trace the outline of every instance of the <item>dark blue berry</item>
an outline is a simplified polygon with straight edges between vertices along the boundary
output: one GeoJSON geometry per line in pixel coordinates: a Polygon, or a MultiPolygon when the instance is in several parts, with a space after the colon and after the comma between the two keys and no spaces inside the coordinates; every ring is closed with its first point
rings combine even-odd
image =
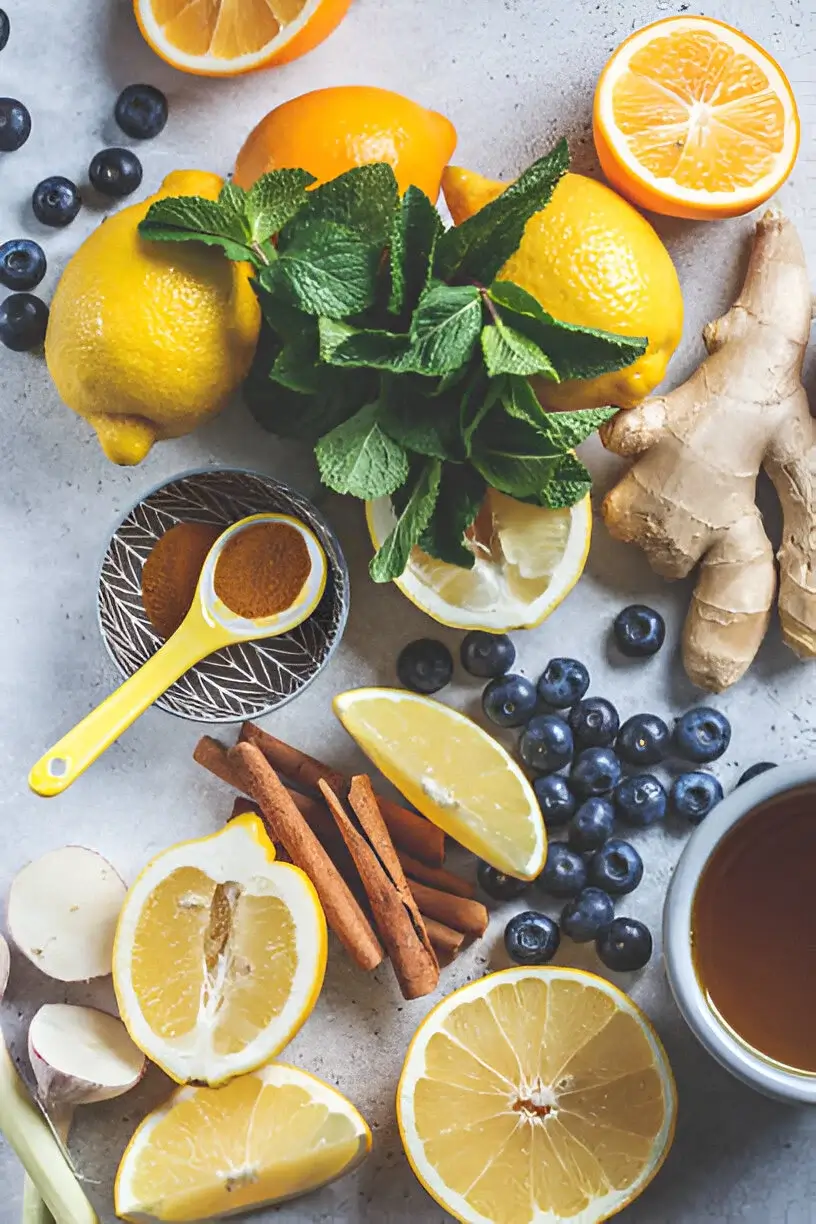
{"type": "Polygon", "coordinates": [[[587,748],[575,758],[570,775],[570,787],[577,796],[584,798],[606,794],[613,790],[621,778],[621,767],[617,755],[609,748],[587,748]]]}
{"type": "Polygon", "coordinates": [[[600,888],[613,895],[628,894],[638,887],[643,875],[643,862],[637,850],[629,843],[619,838],[611,838],[590,860],[588,870],[589,881],[594,886],[600,888]]]}
{"type": "Polygon", "coordinates": [[[754,778],[772,769],[777,768],[777,764],[770,762],[759,762],[746,769],[739,779],[736,785],[738,787],[750,781],[754,778]]]}
{"type": "Polygon", "coordinates": [[[8,41],[10,33],[10,22],[7,14],[4,10],[0,9],[0,51],[4,48],[8,41]]]}
{"type": "Polygon", "coordinates": [[[94,156],[90,164],[88,173],[91,186],[101,194],[116,198],[122,198],[137,190],[142,181],[143,172],[140,160],[131,150],[120,148],[109,148],[101,151],[94,156]]]}
{"type": "Polygon", "coordinates": [[[718,710],[708,707],[698,707],[687,712],[677,720],[674,731],[673,744],[678,757],[697,763],[708,763],[722,756],[729,746],[731,735],[731,727],[727,718],[718,710]]]}
{"type": "Polygon", "coordinates": [[[614,793],[614,803],[616,815],[625,823],[635,827],[646,828],[665,816],[667,808],[668,797],[664,785],[654,776],[646,773],[625,778],[619,782],[614,793]]]}
{"type": "Polygon", "coordinates": [[[168,104],[165,95],[152,85],[136,84],[126,87],[120,94],[115,105],[114,116],[119,127],[129,136],[135,139],[151,139],[160,134],[166,124],[168,115],[168,104]]]}
{"type": "Polygon", "coordinates": [[[650,960],[653,949],[653,942],[651,934],[647,926],[638,920],[625,917],[618,917],[596,937],[596,950],[600,960],[608,969],[618,972],[632,972],[642,969],[650,960]]]}
{"type": "Polygon", "coordinates": [[[36,242],[26,239],[12,239],[0,245],[0,283],[10,289],[17,291],[27,291],[36,287],[44,277],[47,265],[45,255],[41,247],[36,242]]]}
{"type": "Polygon", "coordinates": [[[536,778],[532,784],[546,824],[550,828],[563,826],[570,820],[576,809],[576,800],[565,778],[556,774],[551,774],[536,778]]]}
{"type": "Polygon", "coordinates": [[[587,885],[587,867],[581,855],[572,850],[564,842],[550,842],[546,861],[543,869],[537,880],[538,886],[546,893],[554,897],[570,897],[575,895],[587,885]]]}
{"type": "Polygon", "coordinates": [[[575,705],[585,694],[589,686],[590,680],[588,669],[580,661],[570,658],[553,658],[547,665],[538,682],[538,692],[541,699],[545,704],[555,709],[564,709],[575,705]]]}
{"type": "Polygon", "coordinates": [[[588,942],[594,939],[611,924],[614,918],[614,907],[611,897],[602,889],[587,887],[565,905],[560,918],[560,925],[564,934],[576,942],[588,942]]]}
{"type": "Polygon", "coordinates": [[[516,915],[506,924],[504,936],[505,947],[508,955],[516,963],[528,965],[540,965],[548,963],[557,952],[560,942],[560,933],[558,925],[553,919],[542,913],[530,910],[516,915]]]}
{"type": "Polygon", "coordinates": [[[588,698],[581,701],[572,708],[569,715],[569,722],[574,734],[576,744],[583,748],[594,747],[606,747],[612,745],[618,732],[620,723],[617,710],[608,700],[601,698],[588,698]]]}
{"type": "Polygon", "coordinates": [[[48,306],[36,296],[26,293],[17,293],[9,296],[0,304],[0,342],[9,349],[20,352],[27,351],[42,345],[46,332],[49,314],[48,306]]]}
{"type": "Polygon", "coordinates": [[[601,797],[592,797],[585,801],[570,820],[568,828],[568,840],[570,847],[581,853],[590,853],[600,849],[612,835],[614,828],[614,811],[611,801],[601,797]]]}
{"type": "Polygon", "coordinates": [[[632,716],[622,726],[618,734],[615,747],[618,754],[626,763],[637,766],[657,764],[665,758],[669,750],[671,739],[669,728],[663,720],[652,714],[645,713],[632,716]]]}
{"type": "Polygon", "coordinates": [[[0,152],[13,152],[22,147],[28,139],[31,131],[31,118],[28,109],[18,100],[2,96],[0,100],[0,152]]]}
{"type": "Polygon", "coordinates": [[[504,873],[483,861],[479,861],[477,868],[477,879],[480,887],[488,896],[496,900],[506,900],[516,898],[524,892],[529,885],[529,881],[520,880],[504,873]]]}
{"type": "Polygon", "coordinates": [[[39,182],[32,195],[32,205],[35,216],[42,224],[54,228],[63,228],[74,220],[81,208],[82,200],[79,190],[73,182],[63,176],[53,176],[39,182]]]}
{"type": "Polygon", "coordinates": [[[571,761],[573,753],[573,740],[572,731],[566,721],[555,715],[539,715],[532,718],[522,733],[519,744],[519,752],[524,763],[530,768],[543,773],[555,772],[567,765],[571,761]]]}
{"type": "Polygon", "coordinates": [[[398,657],[396,670],[400,682],[411,691],[427,695],[435,693],[450,683],[453,673],[453,661],[450,651],[442,642],[432,639],[419,639],[410,643],[403,648],[398,657]]]}
{"type": "Polygon", "coordinates": [[[694,825],[698,825],[723,798],[723,790],[719,781],[711,774],[701,771],[693,771],[678,775],[671,788],[671,805],[674,813],[685,818],[694,825]]]}
{"type": "Polygon", "coordinates": [[[537,696],[535,686],[525,677],[512,673],[492,679],[485,687],[482,698],[482,705],[485,715],[498,726],[507,728],[520,726],[526,723],[534,713],[537,705],[537,696]]]}
{"type": "Polygon", "coordinates": [[[659,651],[665,640],[665,622],[660,614],[648,606],[635,604],[624,608],[615,619],[613,629],[616,642],[622,654],[631,658],[652,656],[659,651]]]}
{"type": "Polygon", "coordinates": [[[468,633],[463,640],[460,649],[460,657],[462,665],[469,674],[479,678],[488,679],[504,675],[509,671],[515,661],[516,651],[511,639],[505,634],[494,634],[483,631],[476,630],[468,633]]]}

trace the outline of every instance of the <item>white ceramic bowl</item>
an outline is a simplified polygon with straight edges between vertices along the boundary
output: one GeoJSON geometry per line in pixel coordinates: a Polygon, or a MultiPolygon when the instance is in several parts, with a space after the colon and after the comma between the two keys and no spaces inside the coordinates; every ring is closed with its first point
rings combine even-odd
{"type": "Polygon", "coordinates": [[[668,979],[679,1009],[695,1035],[712,1056],[736,1077],[762,1094],[793,1104],[816,1104],[816,1074],[794,1072],[759,1054],[735,1036],[710,1006],[697,978],[693,962],[691,932],[693,902],[701,874],[721,840],[753,809],[788,792],[804,786],[816,786],[816,759],[799,763],[782,765],[759,776],[735,790],[717,806],[691,836],[680,858],[667,894],[664,912],[663,939],[668,979]]]}

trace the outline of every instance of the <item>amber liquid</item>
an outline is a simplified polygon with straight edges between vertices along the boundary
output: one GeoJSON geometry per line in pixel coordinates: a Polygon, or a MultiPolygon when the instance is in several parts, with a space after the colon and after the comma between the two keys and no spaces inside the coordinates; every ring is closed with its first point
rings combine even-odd
{"type": "Polygon", "coordinates": [[[692,932],[696,971],[710,1003],[740,1039],[768,1059],[803,1072],[816,1073],[816,787],[810,786],[785,793],[749,813],[720,844],[701,875],[693,907],[692,932]]]}

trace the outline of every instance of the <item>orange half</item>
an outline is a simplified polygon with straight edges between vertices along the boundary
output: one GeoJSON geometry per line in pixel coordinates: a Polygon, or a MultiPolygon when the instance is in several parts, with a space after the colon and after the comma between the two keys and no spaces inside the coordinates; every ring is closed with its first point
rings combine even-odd
{"type": "Polygon", "coordinates": [[[794,94],[782,70],[764,49],[733,27],[707,17],[673,17],[654,23],[634,33],[619,47],[605,67],[596,89],[593,118],[595,143],[601,164],[610,184],[638,205],[663,214],[693,219],[714,219],[744,214],[768,199],[790,174],[799,150],[800,128],[794,94]]]}
{"type": "Polygon", "coordinates": [[[178,69],[199,75],[230,76],[289,62],[312,50],[336,28],[350,7],[351,0],[134,0],[135,15],[143,35],[156,54],[178,69]]]}

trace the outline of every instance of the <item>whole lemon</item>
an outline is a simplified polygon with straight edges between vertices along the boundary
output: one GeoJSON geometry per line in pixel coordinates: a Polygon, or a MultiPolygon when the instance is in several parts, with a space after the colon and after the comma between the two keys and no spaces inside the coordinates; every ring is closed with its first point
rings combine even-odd
{"type": "Polygon", "coordinates": [[[260,313],[247,266],[230,262],[216,249],[196,243],[159,243],[142,238],[137,228],[153,201],[164,196],[196,195],[215,200],[223,183],[217,175],[196,171],[178,171],[168,175],[157,194],[110,217],[84,242],[66,266],[52,303],[44,350],[49,370],[63,401],[94,427],[105,455],[116,464],[130,465],[142,462],[155,441],[182,436],[218,413],[247,374],[259,335],[260,313]]]}
{"type": "MultiPolygon", "coordinates": [[[[653,227],[630,204],[605,185],[582,175],[567,173],[557,185],[548,207],[529,220],[520,247],[499,272],[499,278],[513,281],[533,295],[552,316],[569,323],[606,330],[617,334],[648,337],[648,349],[637,361],[622,370],[586,380],[570,380],[559,384],[537,379],[536,391],[548,407],[578,410],[607,405],[632,408],[663,379],[667,365],[682,335],[683,301],[677,274],[668,252],[653,227]]],[[[459,224],[502,193],[507,185],[457,167],[449,167],[443,176],[443,191],[454,221],[459,224]]]]}

